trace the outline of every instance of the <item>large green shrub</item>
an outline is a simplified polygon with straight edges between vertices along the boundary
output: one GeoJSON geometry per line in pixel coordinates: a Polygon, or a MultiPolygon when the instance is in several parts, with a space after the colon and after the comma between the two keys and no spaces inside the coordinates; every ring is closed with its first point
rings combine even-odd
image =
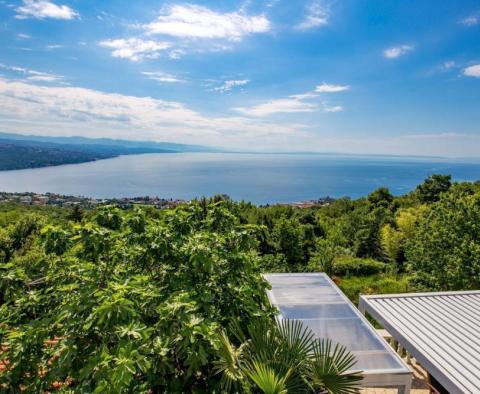
{"type": "MultiPolygon", "coordinates": [[[[32,236],[37,229],[27,220],[11,230],[11,242],[22,252],[15,253],[0,265],[0,341],[3,345],[2,359],[6,362],[6,369],[0,375],[0,390],[20,391],[38,393],[62,385],[76,392],[155,392],[213,391],[220,378],[212,369],[219,345],[218,331],[235,320],[245,327],[250,321],[266,318],[269,310],[265,298],[265,282],[259,273],[254,226],[243,225],[219,202],[204,209],[197,204],[186,205],[173,211],[165,211],[159,220],[146,218],[143,211],[123,212],[113,209],[103,209],[90,221],[64,228],[50,226],[37,235],[29,249],[25,251],[23,238],[32,236]]],[[[6,236],[2,233],[2,245],[8,244],[6,236]]]]}

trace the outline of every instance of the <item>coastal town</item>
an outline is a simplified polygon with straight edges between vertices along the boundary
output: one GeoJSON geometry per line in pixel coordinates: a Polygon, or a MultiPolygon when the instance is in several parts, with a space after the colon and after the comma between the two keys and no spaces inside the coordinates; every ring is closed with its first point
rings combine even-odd
{"type": "MultiPolygon", "coordinates": [[[[4,192],[0,192],[0,203],[19,203],[27,205],[38,205],[36,206],[49,205],[63,207],[69,207],[78,206],[82,208],[93,208],[100,205],[113,205],[127,209],[137,205],[148,205],[160,209],[169,209],[177,207],[178,205],[186,203],[186,200],[180,199],[169,199],[161,198],[157,196],[153,197],[149,196],[137,197],[109,198],[97,198],[82,196],[77,196],[65,195],[54,193],[44,193],[46,194],[27,192],[18,192],[14,193],[4,192]]],[[[296,208],[308,208],[326,206],[335,201],[335,199],[327,196],[319,199],[279,204],[279,205],[290,206],[296,208]]],[[[224,196],[228,199],[230,197],[224,196]]]]}
{"type": "Polygon", "coordinates": [[[165,199],[157,197],[148,197],[150,196],[127,198],[99,199],[90,197],[80,196],[74,196],[51,193],[42,194],[29,192],[15,193],[0,192],[0,203],[19,203],[27,205],[50,205],[62,207],[69,207],[78,206],[82,208],[92,208],[99,205],[115,205],[124,208],[129,208],[135,205],[149,205],[159,209],[174,208],[186,201],[179,199],[165,199]]]}

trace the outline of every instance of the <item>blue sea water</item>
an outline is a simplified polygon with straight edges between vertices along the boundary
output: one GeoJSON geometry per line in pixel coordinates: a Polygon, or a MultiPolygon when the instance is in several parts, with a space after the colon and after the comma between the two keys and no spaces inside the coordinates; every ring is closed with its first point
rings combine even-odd
{"type": "Polygon", "coordinates": [[[303,201],[326,196],[336,197],[347,196],[354,198],[366,195],[381,186],[386,186],[395,194],[403,194],[411,190],[428,176],[434,173],[451,174],[456,181],[471,181],[480,179],[480,162],[417,158],[320,155],[310,154],[241,154],[219,153],[181,153],[177,154],[150,154],[126,156],[86,163],[43,168],[0,172],[0,191],[15,192],[31,191],[40,193],[51,192],[72,195],[80,195],[101,198],[145,196],[186,199],[217,194],[226,194],[237,200],[247,200],[257,204],[303,201]]]}

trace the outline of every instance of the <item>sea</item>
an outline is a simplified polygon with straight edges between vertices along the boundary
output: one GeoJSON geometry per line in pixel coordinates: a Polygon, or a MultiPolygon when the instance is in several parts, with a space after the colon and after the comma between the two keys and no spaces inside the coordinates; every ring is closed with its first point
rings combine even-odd
{"type": "Polygon", "coordinates": [[[24,170],[0,171],[0,191],[15,192],[58,193],[68,195],[108,198],[147,196],[188,200],[198,197],[225,194],[236,200],[245,200],[257,204],[289,203],[316,199],[328,196],[335,198],[346,196],[356,198],[367,195],[379,187],[388,187],[394,195],[404,194],[412,190],[431,174],[450,174],[454,181],[475,181],[480,179],[480,160],[459,160],[436,158],[376,156],[359,156],[324,154],[260,154],[226,153],[162,153],[154,154],[130,155],[92,162],[24,170]]]}

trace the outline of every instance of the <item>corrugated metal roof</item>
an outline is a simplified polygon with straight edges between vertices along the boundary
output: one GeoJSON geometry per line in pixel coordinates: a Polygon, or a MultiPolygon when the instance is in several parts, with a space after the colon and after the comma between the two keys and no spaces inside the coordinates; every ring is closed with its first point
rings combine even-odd
{"type": "Polygon", "coordinates": [[[366,319],[325,273],[282,273],[280,274],[264,274],[265,278],[270,282],[273,289],[267,292],[271,303],[280,310],[279,319],[293,319],[302,321],[318,338],[329,338],[333,341],[345,345],[356,357],[357,362],[355,368],[363,371],[364,375],[369,375],[369,383],[381,385],[394,385],[409,384],[411,377],[411,372],[401,359],[393,350],[378,334],[366,319]]]}
{"type": "Polygon", "coordinates": [[[361,296],[360,303],[360,309],[365,310],[378,321],[451,393],[480,393],[480,291],[463,291],[461,292],[422,293],[373,296],[361,296]]]}

